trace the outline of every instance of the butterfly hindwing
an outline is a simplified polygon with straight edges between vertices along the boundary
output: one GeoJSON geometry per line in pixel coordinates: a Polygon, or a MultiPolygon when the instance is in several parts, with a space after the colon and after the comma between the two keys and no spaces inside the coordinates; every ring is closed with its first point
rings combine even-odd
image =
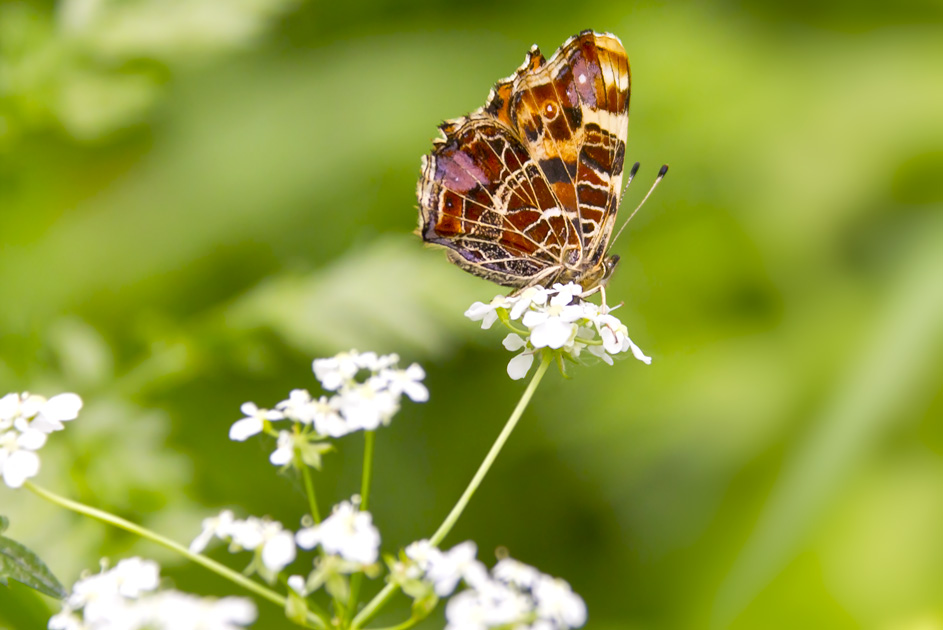
{"type": "Polygon", "coordinates": [[[599,264],[609,239],[618,204],[628,119],[629,65],[622,44],[614,36],[586,31],[569,39],[547,61],[534,46],[517,72],[495,85],[485,106],[466,117],[448,121],[441,126],[445,138],[436,139],[433,152],[425,157],[418,192],[420,207],[420,231],[424,241],[449,248],[451,260],[470,272],[506,286],[548,285],[561,276],[578,280],[584,276],[599,277],[599,264]]]}

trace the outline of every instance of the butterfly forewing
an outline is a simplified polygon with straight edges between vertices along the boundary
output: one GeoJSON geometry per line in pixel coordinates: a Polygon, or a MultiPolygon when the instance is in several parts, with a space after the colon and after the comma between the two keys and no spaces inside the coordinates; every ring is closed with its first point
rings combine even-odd
{"type": "Polygon", "coordinates": [[[608,241],[617,207],[623,163],[629,92],[628,60],[616,37],[587,31],[568,40],[546,61],[535,46],[515,74],[495,84],[486,106],[467,117],[443,123],[444,139],[437,140],[432,154],[425,159],[419,190],[421,233],[425,241],[450,248],[450,258],[466,270],[506,286],[548,285],[564,274],[578,280],[598,265],[608,241]]]}

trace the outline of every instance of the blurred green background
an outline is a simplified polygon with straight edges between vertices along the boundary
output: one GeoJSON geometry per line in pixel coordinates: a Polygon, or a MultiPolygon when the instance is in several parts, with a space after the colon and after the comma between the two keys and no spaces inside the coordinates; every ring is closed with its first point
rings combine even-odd
{"type": "MultiPolygon", "coordinates": [[[[387,553],[431,533],[460,494],[524,387],[507,379],[500,331],[483,332],[461,315],[472,301],[491,299],[497,287],[466,275],[410,234],[416,223],[414,184],[438,122],[480,107],[494,81],[511,73],[534,41],[549,55],[568,36],[588,27],[620,35],[633,65],[633,93],[627,159],[644,165],[625,205],[633,206],[663,161],[672,171],[615,248],[624,259],[609,291],[634,340],[655,359],[649,368],[633,360],[575,369],[572,381],[552,373],[448,544],[472,538],[489,565],[497,547],[568,581],[588,603],[591,629],[797,628],[943,629],[943,5],[937,0],[842,2],[430,2],[246,0],[71,0],[0,3],[0,391],[79,392],[87,402],[82,418],[49,440],[38,482],[187,541],[206,515],[228,505],[296,527],[305,502],[300,486],[266,463],[271,444],[229,442],[226,432],[246,399],[271,406],[296,386],[316,390],[309,359],[352,347],[397,353],[426,367],[432,398],[426,405],[409,404],[379,436],[373,512],[387,553]]],[[[9,535],[37,549],[67,584],[103,556],[156,556],[179,588],[223,594],[234,589],[153,546],[2,487],[0,511],[12,519],[9,535]]],[[[325,504],[357,491],[362,435],[344,438],[316,482],[325,504]]],[[[0,591],[0,628],[44,629],[51,604],[17,585],[0,591]]],[[[257,629],[289,628],[278,610],[263,602],[257,629]]],[[[404,597],[376,622],[391,625],[407,616],[404,597]]],[[[240,569],[248,557],[213,554],[240,569]]],[[[421,628],[443,627],[441,610],[421,628]]]]}

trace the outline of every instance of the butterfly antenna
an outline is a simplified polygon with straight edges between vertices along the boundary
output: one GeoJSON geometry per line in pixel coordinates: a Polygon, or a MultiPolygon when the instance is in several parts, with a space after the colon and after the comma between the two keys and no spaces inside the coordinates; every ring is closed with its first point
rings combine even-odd
{"type": "MultiPolygon", "coordinates": [[[[625,221],[622,226],[616,234],[610,241],[609,246],[611,248],[631,220],[652,194],[655,189],[665,176],[668,170],[668,165],[664,164],[661,168],[653,184],[645,196],[625,221]]],[[[638,161],[633,167],[630,173],[628,182],[626,188],[638,170],[639,164],[638,161]]]]}
{"type": "Polygon", "coordinates": [[[621,194],[620,199],[624,198],[624,196],[638,171],[640,167],[640,162],[636,162],[631,169],[628,178],[621,194]]]}

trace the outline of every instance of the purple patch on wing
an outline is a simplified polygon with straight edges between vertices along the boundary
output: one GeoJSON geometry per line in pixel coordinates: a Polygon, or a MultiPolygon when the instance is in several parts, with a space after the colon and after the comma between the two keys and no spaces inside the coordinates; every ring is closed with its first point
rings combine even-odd
{"type": "Polygon", "coordinates": [[[484,173],[474,162],[473,158],[459,149],[451,152],[440,155],[437,160],[437,178],[448,188],[460,193],[466,193],[480,184],[488,183],[484,173]]]}

